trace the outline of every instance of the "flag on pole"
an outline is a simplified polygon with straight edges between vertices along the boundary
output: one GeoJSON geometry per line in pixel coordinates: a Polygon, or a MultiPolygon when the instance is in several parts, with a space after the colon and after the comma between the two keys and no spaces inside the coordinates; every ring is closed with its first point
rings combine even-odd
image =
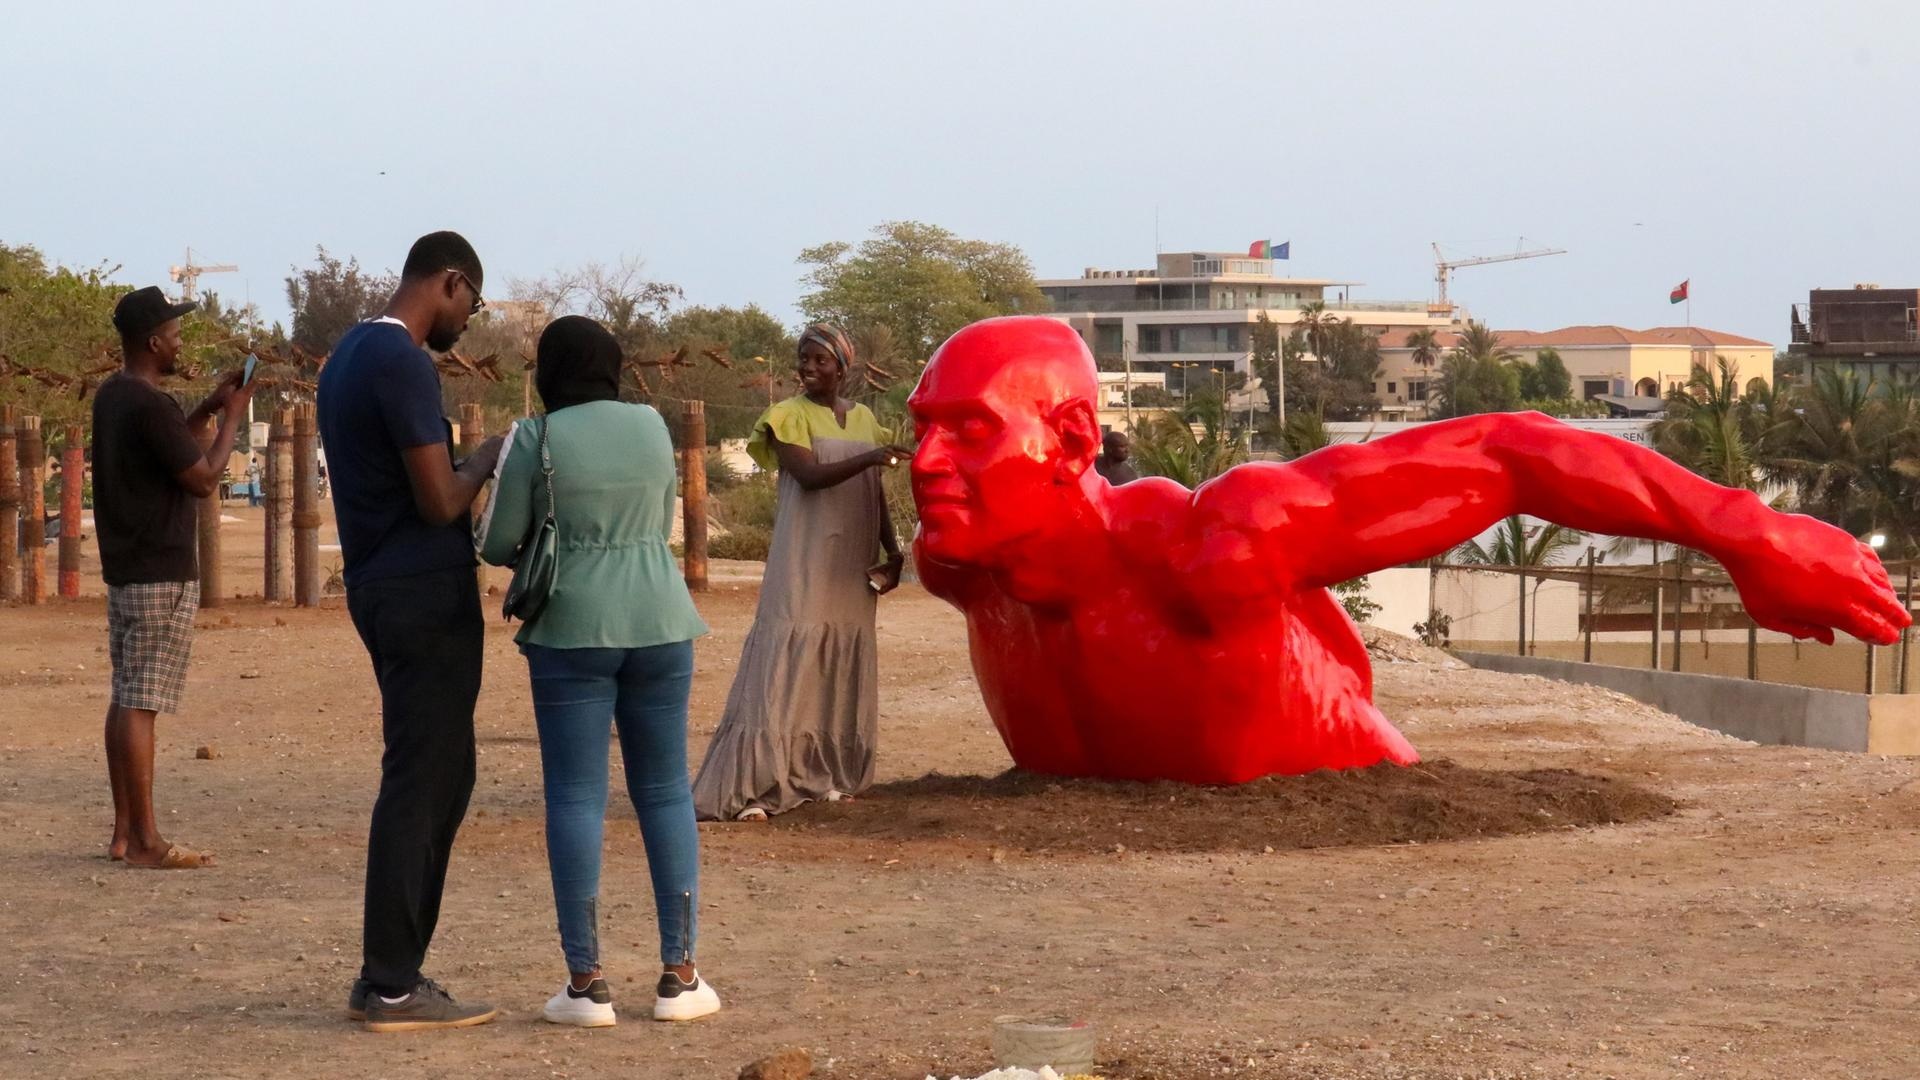
{"type": "Polygon", "coordinates": [[[1249,258],[1264,259],[1287,260],[1290,256],[1290,241],[1274,244],[1270,241],[1254,241],[1249,247],[1248,254],[1249,258]]]}
{"type": "Polygon", "coordinates": [[[1682,282],[1671,290],[1669,298],[1671,304],[1678,304],[1688,300],[1690,279],[1682,282]]]}

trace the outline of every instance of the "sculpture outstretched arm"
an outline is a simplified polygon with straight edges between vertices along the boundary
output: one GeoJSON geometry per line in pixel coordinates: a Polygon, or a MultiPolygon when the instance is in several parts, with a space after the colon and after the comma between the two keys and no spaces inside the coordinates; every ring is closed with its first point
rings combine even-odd
{"type": "Polygon", "coordinates": [[[1586,531],[1659,540],[1705,551],[1727,567],[1752,617],[1770,629],[1831,642],[1834,628],[1874,642],[1891,642],[1910,621],[1875,554],[1846,533],[1811,518],[1772,511],[1752,492],[1721,487],[1683,469],[1662,455],[1610,435],[1582,431],[1537,414],[1490,414],[1432,423],[1366,444],[1333,446],[1286,465],[1249,465],[1231,471],[1195,493],[1198,529],[1196,568],[1215,575],[1227,563],[1258,563],[1273,586],[1317,587],[1444,552],[1513,514],[1523,513],[1586,531]]]}

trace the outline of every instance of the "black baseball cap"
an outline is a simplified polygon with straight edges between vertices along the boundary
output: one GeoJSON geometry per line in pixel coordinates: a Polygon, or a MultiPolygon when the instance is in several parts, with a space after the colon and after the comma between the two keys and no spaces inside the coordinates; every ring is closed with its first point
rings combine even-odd
{"type": "Polygon", "coordinates": [[[123,338],[140,339],[151,333],[155,328],[197,309],[198,303],[190,301],[176,303],[169,301],[157,286],[149,286],[132,291],[121,298],[116,306],[113,317],[115,328],[123,338]]]}

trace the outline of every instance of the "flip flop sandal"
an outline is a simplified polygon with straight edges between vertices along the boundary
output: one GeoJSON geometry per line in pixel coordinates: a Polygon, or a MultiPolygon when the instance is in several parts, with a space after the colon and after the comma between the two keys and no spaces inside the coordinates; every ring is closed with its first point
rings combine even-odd
{"type": "Polygon", "coordinates": [[[214,865],[214,856],[210,853],[204,853],[178,845],[171,845],[159,864],[150,865],[127,862],[126,866],[134,868],[164,870],[185,870],[205,868],[214,865]]]}

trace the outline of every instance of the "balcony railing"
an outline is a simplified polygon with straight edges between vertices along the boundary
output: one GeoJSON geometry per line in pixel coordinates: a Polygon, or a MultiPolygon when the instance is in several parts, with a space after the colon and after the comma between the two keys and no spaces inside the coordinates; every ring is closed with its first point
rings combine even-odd
{"type": "Polygon", "coordinates": [[[1835,302],[1822,304],[1816,308],[1801,304],[1793,304],[1791,315],[1791,343],[1796,344],[1847,346],[1901,345],[1920,342],[1920,328],[1913,308],[1902,309],[1880,302],[1854,304],[1835,302]]]}
{"type": "MultiPolygon", "coordinates": [[[[1051,296],[1053,314],[1264,310],[1277,311],[1298,310],[1313,301],[1309,300],[1267,297],[1235,297],[1231,303],[1203,298],[1174,298],[1076,299],[1051,296]]],[[[1350,301],[1324,300],[1325,309],[1332,312],[1389,313],[1426,313],[1429,307],[1425,301],[1350,301]]]]}

